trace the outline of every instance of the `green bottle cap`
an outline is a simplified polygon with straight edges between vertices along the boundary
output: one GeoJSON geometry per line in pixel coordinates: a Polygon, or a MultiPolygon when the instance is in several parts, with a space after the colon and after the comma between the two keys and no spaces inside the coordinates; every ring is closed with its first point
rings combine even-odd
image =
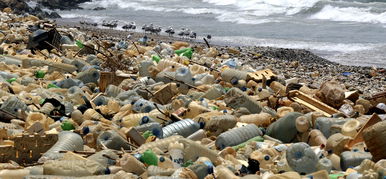
{"type": "Polygon", "coordinates": [[[140,159],[146,164],[148,165],[152,165],[157,166],[158,164],[158,158],[154,152],[150,149],[146,150],[143,154],[140,159]]]}
{"type": "Polygon", "coordinates": [[[44,78],[45,74],[45,72],[41,70],[39,70],[35,72],[35,77],[38,78],[44,78]]]}
{"type": "Polygon", "coordinates": [[[150,131],[146,131],[141,135],[146,139],[151,136],[154,136],[152,132],[150,131]]]}
{"type": "Polygon", "coordinates": [[[7,81],[7,82],[11,83],[17,80],[16,78],[11,78],[5,81],[7,81]]]}
{"type": "Polygon", "coordinates": [[[62,130],[67,131],[75,129],[75,128],[72,123],[68,121],[63,121],[65,122],[62,122],[61,126],[62,130]]]}

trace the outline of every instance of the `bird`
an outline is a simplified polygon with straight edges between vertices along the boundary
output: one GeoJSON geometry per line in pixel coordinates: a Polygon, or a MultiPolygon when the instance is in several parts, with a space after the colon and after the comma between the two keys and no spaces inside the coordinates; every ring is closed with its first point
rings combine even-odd
{"type": "Polygon", "coordinates": [[[170,26],[164,31],[170,36],[173,36],[174,32],[175,33],[174,29],[170,26]]]}
{"type": "Polygon", "coordinates": [[[181,29],[177,34],[178,36],[183,37],[185,32],[185,28],[181,28],[181,29]]]}
{"type": "Polygon", "coordinates": [[[184,36],[189,37],[189,36],[191,32],[191,30],[187,28],[184,32],[184,36]]]}
{"type": "Polygon", "coordinates": [[[134,21],[130,22],[130,23],[132,31],[133,30],[137,29],[136,28],[136,25],[134,21]]]}
{"type": "Polygon", "coordinates": [[[191,31],[189,37],[190,35],[190,38],[194,39],[192,38],[196,39],[197,35],[196,32],[191,31]]]}
{"type": "Polygon", "coordinates": [[[207,35],[207,39],[209,40],[213,37],[210,35],[211,34],[207,35]]]}

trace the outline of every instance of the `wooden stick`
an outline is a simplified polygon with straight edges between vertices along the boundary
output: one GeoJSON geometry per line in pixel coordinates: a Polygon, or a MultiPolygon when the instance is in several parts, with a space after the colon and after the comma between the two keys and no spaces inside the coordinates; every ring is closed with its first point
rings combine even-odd
{"type": "Polygon", "coordinates": [[[203,39],[208,47],[209,48],[211,48],[209,43],[206,38],[203,38],[203,39]]]}

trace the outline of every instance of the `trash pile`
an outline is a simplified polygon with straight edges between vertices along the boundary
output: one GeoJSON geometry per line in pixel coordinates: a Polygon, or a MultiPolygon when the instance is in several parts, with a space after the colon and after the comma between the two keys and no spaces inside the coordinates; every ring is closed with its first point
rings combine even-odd
{"type": "Polygon", "coordinates": [[[366,99],[357,91],[349,91],[336,81],[327,81],[318,89],[312,89],[295,78],[283,79],[271,69],[255,70],[247,65],[243,65],[229,55],[238,51],[229,47],[228,54],[219,54],[217,48],[190,44],[186,42],[160,43],[153,41],[134,42],[101,40],[77,29],[56,28],[52,22],[41,20],[33,16],[19,16],[7,13],[0,13],[0,70],[0,104],[0,178],[8,179],[23,178],[33,179],[70,178],[148,178],[152,179],[181,178],[203,179],[254,178],[274,179],[283,178],[370,178],[385,178],[386,170],[386,122],[380,118],[386,113],[386,92],[375,94],[366,99]]]}

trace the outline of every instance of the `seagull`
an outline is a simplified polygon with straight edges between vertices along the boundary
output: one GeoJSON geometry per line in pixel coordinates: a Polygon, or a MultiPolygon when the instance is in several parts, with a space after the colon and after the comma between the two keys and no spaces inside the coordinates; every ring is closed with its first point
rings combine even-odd
{"type": "Polygon", "coordinates": [[[178,36],[183,37],[184,36],[185,28],[181,28],[181,29],[177,34],[178,36]]]}
{"type": "Polygon", "coordinates": [[[196,39],[196,35],[197,37],[196,32],[191,31],[189,37],[190,35],[190,38],[194,39],[192,38],[196,39]]]}
{"type": "Polygon", "coordinates": [[[170,26],[169,25],[168,29],[165,30],[165,31],[169,36],[173,36],[174,32],[175,33],[174,29],[170,26]]]}
{"type": "Polygon", "coordinates": [[[190,29],[186,29],[184,32],[184,36],[189,37],[190,33],[191,35],[191,30],[190,29]]]}
{"type": "Polygon", "coordinates": [[[132,31],[133,30],[137,29],[136,28],[136,25],[134,21],[130,22],[130,23],[132,31]]]}

